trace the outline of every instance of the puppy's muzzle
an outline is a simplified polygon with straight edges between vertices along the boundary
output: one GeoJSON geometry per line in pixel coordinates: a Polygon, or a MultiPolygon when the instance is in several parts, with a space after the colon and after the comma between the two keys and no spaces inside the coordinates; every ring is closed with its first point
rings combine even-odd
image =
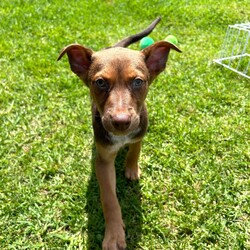
{"type": "Polygon", "coordinates": [[[115,130],[123,132],[127,130],[130,127],[131,123],[131,116],[129,114],[123,113],[118,113],[120,114],[113,115],[111,118],[111,123],[115,130]]]}

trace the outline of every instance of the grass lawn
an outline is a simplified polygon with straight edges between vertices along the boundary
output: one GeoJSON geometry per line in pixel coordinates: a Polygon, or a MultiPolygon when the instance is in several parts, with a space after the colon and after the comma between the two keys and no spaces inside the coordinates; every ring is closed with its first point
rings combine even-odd
{"type": "MultiPolygon", "coordinates": [[[[250,5],[248,0],[235,1],[229,0],[216,1],[212,0],[129,1],[39,0],[1,0],[0,5],[0,199],[0,249],[100,249],[104,231],[104,222],[99,199],[99,192],[93,169],[93,161],[95,153],[91,124],[90,101],[88,90],[70,70],[66,59],[56,63],[57,56],[64,46],[76,42],[97,50],[114,44],[122,38],[140,31],[158,16],[162,16],[162,20],[151,35],[155,40],[162,40],[170,33],[179,39],[182,54],[171,52],[167,69],[151,86],[147,100],[150,124],[141,155],[142,178],[135,183],[125,180],[122,163],[124,156],[123,151],[117,160],[117,190],[126,226],[128,250],[201,249],[250,249],[250,146],[250,81],[212,62],[218,55],[229,24],[249,22],[250,5]]],[[[130,46],[138,50],[138,44],[130,46]]]]}

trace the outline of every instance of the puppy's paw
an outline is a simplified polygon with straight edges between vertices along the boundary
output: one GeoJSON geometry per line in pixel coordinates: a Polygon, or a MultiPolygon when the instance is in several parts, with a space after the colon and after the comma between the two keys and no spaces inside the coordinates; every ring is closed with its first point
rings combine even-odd
{"type": "Polygon", "coordinates": [[[139,166],[134,167],[130,167],[126,166],[125,173],[126,178],[127,178],[134,181],[134,180],[138,180],[140,178],[141,172],[139,166]]]}
{"type": "Polygon", "coordinates": [[[126,248],[125,231],[124,233],[123,225],[119,226],[113,227],[106,229],[105,234],[104,241],[103,239],[102,249],[105,250],[125,250],[126,248]]]}

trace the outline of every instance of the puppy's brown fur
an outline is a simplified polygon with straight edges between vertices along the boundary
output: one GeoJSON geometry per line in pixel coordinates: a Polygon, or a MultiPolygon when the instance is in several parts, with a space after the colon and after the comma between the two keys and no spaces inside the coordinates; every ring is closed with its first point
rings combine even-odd
{"type": "Polygon", "coordinates": [[[132,180],[138,179],[140,175],[140,170],[138,164],[138,160],[141,147],[141,141],[146,132],[148,123],[147,112],[145,101],[150,83],[165,69],[170,48],[180,52],[180,51],[175,45],[165,41],[157,42],[141,51],[137,51],[124,48],[140,39],[150,33],[160,20],[159,17],[146,29],[140,33],[125,39],[114,46],[97,52],[75,43],[64,48],[59,57],[58,60],[67,52],[69,61],[72,71],[80,77],[90,90],[92,102],[92,118],[96,149],[97,149],[96,166],[96,174],[99,184],[105,222],[105,234],[103,242],[103,249],[110,250],[125,249],[126,245],[124,227],[121,211],[116,194],[116,179],[114,163],[118,150],[126,144],[129,148],[126,160],[125,173],[126,177],[132,180]]]}

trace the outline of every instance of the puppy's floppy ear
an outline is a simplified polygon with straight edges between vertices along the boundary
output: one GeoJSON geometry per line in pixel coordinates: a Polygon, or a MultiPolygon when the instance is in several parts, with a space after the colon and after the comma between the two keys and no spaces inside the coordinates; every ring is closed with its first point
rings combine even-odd
{"type": "Polygon", "coordinates": [[[145,58],[146,64],[150,74],[150,82],[152,82],[157,76],[159,74],[165,69],[170,49],[173,49],[179,52],[181,52],[181,51],[178,47],[171,43],[164,41],[159,41],[148,47],[143,50],[142,52],[145,56],[145,58]]]}
{"type": "Polygon", "coordinates": [[[72,44],[65,47],[60,54],[57,60],[61,59],[66,52],[68,57],[68,58],[71,68],[72,71],[77,75],[87,84],[88,74],[89,69],[91,64],[91,59],[92,55],[94,52],[90,49],[85,47],[78,44],[72,44]]]}

